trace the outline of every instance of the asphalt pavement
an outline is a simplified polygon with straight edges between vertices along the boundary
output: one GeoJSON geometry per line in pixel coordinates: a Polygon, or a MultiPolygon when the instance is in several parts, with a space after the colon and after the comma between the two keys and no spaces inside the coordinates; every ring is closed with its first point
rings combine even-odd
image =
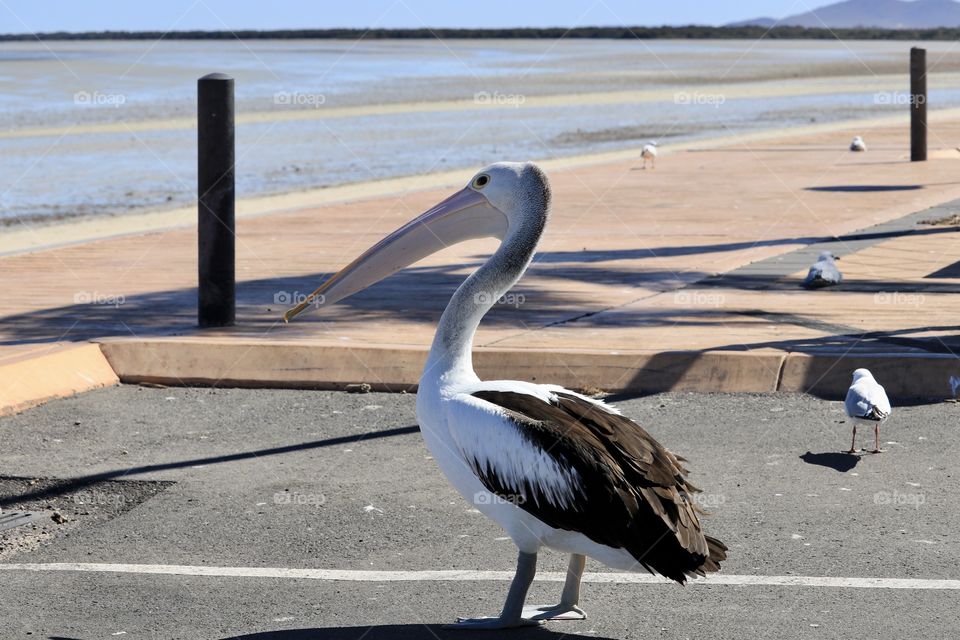
{"type": "MultiPolygon", "coordinates": [[[[848,456],[849,428],[840,404],[798,395],[663,394],[615,401],[622,411],[644,425],[671,449],[687,458],[703,504],[711,513],[705,528],[731,548],[721,574],[733,581],[679,585],[599,581],[612,572],[591,560],[581,599],[586,621],[553,622],[536,629],[483,635],[441,629],[459,615],[496,615],[509,584],[498,574],[451,575],[449,570],[510,572],[516,551],[501,530],[455,493],[436,468],[417,431],[413,395],[120,386],[64,399],[0,420],[0,507],[40,514],[32,523],[0,532],[0,638],[184,638],[261,640],[502,637],[517,638],[960,638],[960,591],[933,580],[960,581],[958,534],[960,486],[960,404],[897,406],[882,435],[884,454],[848,456]],[[409,573],[422,570],[446,571],[444,580],[409,573]],[[880,578],[871,589],[855,579],[880,578]],[[811,578],[836,578],[825,587],[811,578]]],[[[565,557],[545,551],[529,603],[555,602],[562,586],[548,576],[565,568],[565,557]]],[[[872,443],[872,433],[861,434],[864,447],[872,443]]]]}

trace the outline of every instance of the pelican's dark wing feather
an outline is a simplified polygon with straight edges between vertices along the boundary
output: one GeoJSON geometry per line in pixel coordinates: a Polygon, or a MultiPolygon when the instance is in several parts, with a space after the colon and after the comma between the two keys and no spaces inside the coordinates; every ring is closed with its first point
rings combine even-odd
{"type": "MultiPolygon", "coordinates": [[[[683,583],[686,577],[720,569],[719,562],[725,558],[726,545],[703,534],[699,516],[702,512],[691,497],[699,490],[687,481],[682,459],[668,451],[638,424],[600,404],[571,392],[551,391],[552,402],[527,393],[483,388],[470,395],[497,406],[516,427],[529,444],[550,455],[561,468],[573,470],[578,480],[578,499],[568,504],[558,505],[535,494],[535,483],[527,483],[522,490],[533,493],[521,497],[517,505],[552,527],[579,532],[598,543],[628,550],[642,567],[683,583]]],[[[498,495],[516,491],[516,482],[498,476],[496,468],[487,466],[474,469],[488,490],[498,495]]]]}

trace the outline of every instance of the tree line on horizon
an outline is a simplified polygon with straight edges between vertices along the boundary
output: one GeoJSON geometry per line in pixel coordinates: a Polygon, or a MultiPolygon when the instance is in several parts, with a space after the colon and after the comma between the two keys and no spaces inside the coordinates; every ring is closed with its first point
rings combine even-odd
{"type": "Polygon", "coordinates": [[[636,27],[513,28],[480,29],[452,28],[374,29],[303,29],[216,31],[136,31],[56,32],[21,34],[0,34],[0,41],[67,40],[150,40],[309,39],[425,39],[434,38],[457,39],[551,39],[566,38],[589,39],[839,39],[864,40],[960,40],[960,28],[917,29],[901,30],[870,28],[836,29],[781,26],[770,28],[759,26],[741,26],[719,27],[690,25],[686,26],[636,27]]]}

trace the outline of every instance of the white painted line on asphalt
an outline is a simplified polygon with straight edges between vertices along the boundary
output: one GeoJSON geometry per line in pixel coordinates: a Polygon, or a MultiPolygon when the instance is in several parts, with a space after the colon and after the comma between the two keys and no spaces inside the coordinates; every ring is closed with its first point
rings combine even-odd
{"type": "MultiPolygon", "coordinates": [[[[345,570],[313,569],[136,564],[83,563],[45,563],[41,564],[0,564],[1,571],[121,573],[221,577],[309,579],[314,580],[365,582],[451,581],[510,581],[513,576],[513,571],[440,570],[406,571],[345,570]]],[[[960,579],[871,578],[802,576],[764,576],[717,574],[705,579],[689,581],[690,585],[715,586],[775,586],[941,590],[960,590],[960,579]]],[[[593,583],[657,584],[670,584],[670,580],[647,574],[602,572],[584,574],[583,581],[593,583]]],[[[565,572],[542,572],[537,574],[538,581],[563,582],[566,576],[565,572]]]]}

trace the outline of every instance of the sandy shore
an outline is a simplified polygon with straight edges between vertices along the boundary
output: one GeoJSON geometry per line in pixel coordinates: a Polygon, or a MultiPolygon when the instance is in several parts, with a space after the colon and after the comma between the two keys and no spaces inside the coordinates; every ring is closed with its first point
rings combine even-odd
{"type": "MultiPolygon", "coordinates": [[[[172,209],[105,217],[97,217],[46,224],[15,227],[0,234],[0,255],[9,255],[121,236],[141,234],[194,225],[196,218],[196,207],[190,206],[172,209]]],[[[406,177],[364,182],[239,200],[237,204],[237,218],[248,218],[334,203],[368,199],[459,184],[469,178],[476,169],[468,168],[406,177]]],[[[662,146],[660,154],[664,156],[693,149],[707,149],[751,144],[794,136],[852,129],[864,131],[872,128],[903,124],[906,132],[907,116],[898,115],[761,131],[756,133],[723,136],[662,146]]],[[[627,150],[577,155],[560,158],[533,158],[548,170],[572,168],[600,163],[626,161],[639,156],[639,147],[627,150]]],[[[960,118],[960,109],[930,111],[930,123],[948,122],[960,118]]],[[[937,140],[934,135],[931,140],[932,155],[952,154],[953,145],[937,140]]],[[[847,140],[838,140],[838,149],[844,149],[847,140]]]]}
{"type": "MultiPolygon", "coordinates": [[[[550,95],[532,95],[518,94],[499,100],[490,93],[475,92],[470,99],[322,107],[313,109],[291,109],[240,113],[236,119],[237,125],[309,121],[389,115],[472,111],[486,109],[506,111],[534,108],[625,105],[661,102],[683,105],[698,99],[705,102],[748,99],[759,100],[773,98],[826,95],[846,89],[861,92],[890,92],[902,88],[904,78],[902,74],[868,76],[842,76],[827,78],[782,79],[754,82],[690,84],[685,82],[674,87],[639,90],[567,93],[550,95]]],[[[191,116],[169,118],[41,127],[29,127],[0,131],[0,139],[73,136],[172,131],[196,129],[196,118],[191,116]]],[[[942,73],[937,75],[937,83],[946,86],[960,85],[960,73],[942,73]]]]}

